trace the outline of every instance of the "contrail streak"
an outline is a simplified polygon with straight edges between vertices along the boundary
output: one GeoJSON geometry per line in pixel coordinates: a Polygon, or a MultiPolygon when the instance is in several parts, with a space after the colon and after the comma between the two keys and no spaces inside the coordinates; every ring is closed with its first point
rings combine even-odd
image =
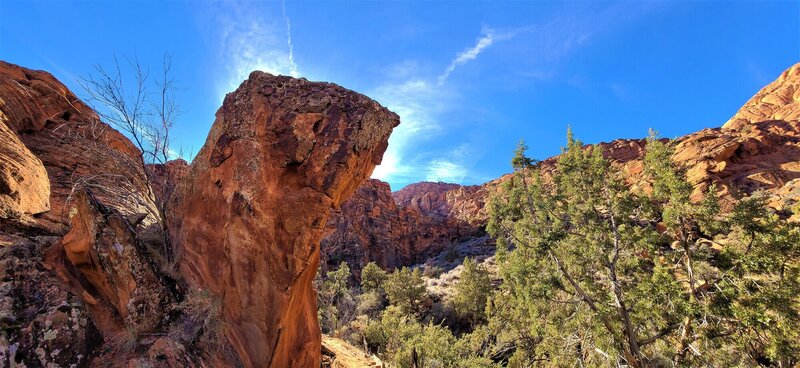
{"type": "Polygon", "coordinates": [[[292,38],[291,37],[291,26],[290,21],[286,13],[285,0],[281,0],[282,8],[282,12],[284,20],[286,24],[287,34],[287,42],[289,53],[290,73],[292,77],[299,77],[299,72],[297,66],[294,59],[292,38]]]}

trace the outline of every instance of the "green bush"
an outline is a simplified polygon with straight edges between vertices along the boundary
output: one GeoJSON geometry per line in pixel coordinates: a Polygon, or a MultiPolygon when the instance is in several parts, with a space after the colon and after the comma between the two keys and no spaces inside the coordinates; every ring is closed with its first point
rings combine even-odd
{"type": "Polygon", "coordinates": [[[374,291],[384,292],[384,284],[388,277],[387,272],[382,269],[373,262],[369,262],[361,271],[361,287],[363,292],[374,291]]]}
{"type": "Polygon", "coordinates": [[[455,292],[453,298],[453,305],[460,318],[466,321],[473,326],[486,320],[486,303],[491,291],[491,282],[489,273],[484,266],[479,264],[473,258],[465,258],[463,264],[463,269],[460,275],[460,279],[455,287],[455,292]]]}
{"type": "Polygon", "coordinates": [[[420,269],[409,270],[411,269],[404,267],[394,272],[389,275],[385,285],[387,296],[390,304],[397,306],[405,313],[409,315],[421,313],[421,306],[426,294],[426,289],[420,269]]]}

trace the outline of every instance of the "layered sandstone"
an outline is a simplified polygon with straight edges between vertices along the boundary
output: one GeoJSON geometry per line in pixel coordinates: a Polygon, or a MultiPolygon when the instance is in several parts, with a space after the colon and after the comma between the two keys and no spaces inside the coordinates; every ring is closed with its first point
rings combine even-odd
{"type": "Polygon", "coordinates": [[[452,219],[475,225],[482,225],[487,217],[483,211],[486,194],[486,185],[461,186],[457,184],[426,182],[422,182],[409,185],[391,194],[400,207],[413,209],[426,216],[435,219],[452,219]]]}
{"type": "Polygon", "coordinates": [[[325,268],[336,268],[342,262],[346,262],[356,271],[369,262],[374,262],[386,269],[411,262],[414,257],[411,235],[411,226],[419,222],[419,213],[412,210],[404,210],[397,206],[392,197],[389,184],[375,179],[370,179],[357,189],[353,196],[342,204],[340,208],[332,210],[325,228],[325,233],[321,243],[321,250],[325,268]]]}
{"type": "Polygon", "coordinates": [[[742,129],[755,123],[770,121],[800,121],[800,62],[786,70],[774,81],[760,90],[730,119],[723,125],[723,129],[742,129]]]}
{"type": "Polygon", "coordinates": [[[335,85],[254,72],[236,91],[227,95],[204,145],[178,191],[172,235],[181,257],[181,270],[191,288],[208,290],[221,299],[226,338],[247,367],[315,367],[320,365],[320,334],[312,282],[319,262],[319,243],[330,209],[338,206],[354,192],[380,162],[390,133],[399,122],[398,116],[366,97],[335,85]]]}
{"type": "Polygon", "coordinates": [[[50,193],[50,185],[46,171],[41,161],[34,155],[28,149],[10,129],[7,125],[4,113],[0,110],[0,157],[0,217],[7,218],[19,217],[25,215],[33,215],[48,211],[50,207],[49,197],[50,193]]]}

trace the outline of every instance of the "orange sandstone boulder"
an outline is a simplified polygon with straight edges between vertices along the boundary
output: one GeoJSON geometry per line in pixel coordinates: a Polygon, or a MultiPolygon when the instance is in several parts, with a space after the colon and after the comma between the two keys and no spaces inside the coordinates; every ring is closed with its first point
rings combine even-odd
{"type": "Polygon", "coordinates": [[[71,229],[63,238],[62,243],[66,257],[92,287],[97,298],[108,302],[123,321],[119,324],[140,333],[152,331],[162,324],[163,313],[174,300],[165,287],[165,283],[159,275],[149,252],[139,240],[134,230],[136,224],[125,218],[117,211],[98,202],[89,191],[78,193],[75,202],[76,210],[71,219],[71,229]]]}
{"type": "Polygon", "coordinates": [[[191,288],[208,290],[221,299],[225,336],[246,367],[318,367],[320,363],[320,340],[315,295],[311,285],[319,262],[319,242],[331,207],[337,207],[350,196],[380,162],[390,133],[399,122],[398,116],[364,96],[329,83],[317,83],[254,71],[236,91],[227,95],[205,143],[176,193],[177,200],[170,232],[181,258],[181,270],[191,288]]]}

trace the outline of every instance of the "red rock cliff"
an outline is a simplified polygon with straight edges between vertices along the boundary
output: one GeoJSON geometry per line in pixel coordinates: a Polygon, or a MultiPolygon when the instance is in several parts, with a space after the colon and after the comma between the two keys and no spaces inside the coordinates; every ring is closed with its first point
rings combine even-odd
{"type": "Polygon", "coordinates": [[[315,367],[320,365],[320,335],[312,283],[319,261],[319,242],[331,207],[337,207],[355,191],[380,162],[390,133],[399,122],[399,117],[368,98],[335,85],[254,72],[236,91],[227,95],[205,144],[194,161],[182,187],[178,188],[172,236],[181,258],[181,269],[191,287],[207,289],[222,300],[226,336],[246,367],[315,367]]]}

